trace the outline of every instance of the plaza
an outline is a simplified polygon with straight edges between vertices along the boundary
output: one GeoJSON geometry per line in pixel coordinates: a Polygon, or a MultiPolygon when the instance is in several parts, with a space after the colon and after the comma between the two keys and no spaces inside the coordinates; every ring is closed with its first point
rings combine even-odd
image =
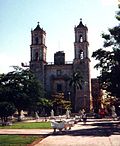
{"type": "Polygon", "coordinates": [[[23,129],[0,129],[0,134],[21,134],[40,135],[46,135],[48,136],[41,141],[35,144],[34,146],[104,146],[120,146],[120,122],[119,120],[113,121],[113,120],[109,118],[103,119],[88,119],[86,124],[84,125],[82,121],[79,122],[72,127],[71,130],[64,130],[61,132],[57,131],[56,133],[53,133],[53,129],[48,129],[44,130],[38,129],[27,129],[29,130],[23,129]]]}

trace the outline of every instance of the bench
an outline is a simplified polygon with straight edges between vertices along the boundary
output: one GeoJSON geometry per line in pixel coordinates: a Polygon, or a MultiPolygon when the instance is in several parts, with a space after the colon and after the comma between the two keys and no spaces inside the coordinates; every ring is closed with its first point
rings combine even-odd
{"type": "Polygon", "coordinates": [[[68,121],[62,120],[64,121],[51,121],[51,126],[54,130],[55,133],[57,129],[60,131],[64,130],[63,129],[67,130],[68,127],[69,131],[73,125],[74,122],[72,121],[68,121]]]}

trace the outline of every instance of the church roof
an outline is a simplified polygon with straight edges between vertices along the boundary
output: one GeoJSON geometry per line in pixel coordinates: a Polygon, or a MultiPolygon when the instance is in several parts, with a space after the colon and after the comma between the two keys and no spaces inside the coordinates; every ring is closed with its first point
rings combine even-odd
{"type": "Polygon", "coordinates": [[[35,31],[44,31],[40,26],[38,21],[38,24],[34,30],[35,31]]]}
{"type": "Polygon", "coordinates": [[[38,21],[38,24],[34,30],[34,31],[38,31],[41,30],[39,23],[38,21]]]}
{"type": "Polygon", "coordinates": [[[83,26],[82,19],[80,19],[80,22],[78,26],[76,27],[78,28],[82,28],[80,27],[87,28],[84,24],[83,26]]]}

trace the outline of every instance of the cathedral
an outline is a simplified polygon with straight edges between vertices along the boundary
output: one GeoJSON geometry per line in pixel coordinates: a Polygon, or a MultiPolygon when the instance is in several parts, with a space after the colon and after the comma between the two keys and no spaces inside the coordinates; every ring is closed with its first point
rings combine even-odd
{"type": "Polygon", "coordinates": [[[39,22],[35,29],[31,31],[31,35],[30,56],[30,68],[34,73],[38,79],[42,82],[44,89],[46,92],[48,97],[49,97],[54,94],[60,93],[64,93],[64,97],[68,97],[71,99],[75,99],[74,105],[75,109],[75,112],[77,112],[81,110],[81,109],[85,109],[88,113],[91,110],[92,106],[91,86],[90,67],[89,51],[88,47],[89,45],[87,36],[88,34],[88,30],[87,26],[83,24],[81,19],[80,18],[80,23],[76,26],[74,28],[74,33],[75,37],[74,44],[74,57],[73,61],[69,62],[68,63],[65,59],[65,55],[64,51],[59,51],[54,54],[54,62],[50,63],[46,61],[47,52],[46,39],[46,32],[40,27],[39,22]],[[82,89],[76,89],[76,93],[73,92],[69,85],[69,81],[68,78],[74,74],[72,73],[77,71],[79,70],[84,80],[83,84],[82,85],[82,89]]]}

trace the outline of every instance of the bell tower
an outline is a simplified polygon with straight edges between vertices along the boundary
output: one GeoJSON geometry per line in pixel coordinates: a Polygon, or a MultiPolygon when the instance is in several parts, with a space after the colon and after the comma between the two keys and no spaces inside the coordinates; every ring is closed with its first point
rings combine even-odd
{"type": "Polygon", "coordinates": [[[90,70],[90,61],[88,53],[88,47],[89,45],[87,36],[88,30],[87,26],[83,25],[82,20],[81,18],[78,26],[75,26],[74,31],[75,31],[75,35],[74,50],[74,55],[73,68],[74,72],[77,71],[79,71],[80,72],[82,77],[83,77],[84,82],[81,90],[79,89],[76,90],[75,105],[76,111],[79,111],[81,109],[85,109],[86,111],[90,111],[91,91],[91,87],[90,70]]]}
{"type": "Polygon", "coordinates": [[[82,60],[86,58],[88,58],[88,47],[89,43],[88,45],[87,34],[88,30],[86,26],[83,25],[82,20],[81,18],[80,21],[80,22],[78,26],[74,28],[75,32],[75,38],[74,47],[75,55],[75,59],[79,59],[82,60]]]}
{"type": "Polygon", "coordinates": [[[30,68],[36,76],[43,84],[44,86],[44,66],[46,63],[46,54],[47,48],[45,44],[46,34],[46,33],[40,26],[38,21],[38,24],[35,29],[31,31],[31,38],[30,53],[31,57],[30,55],[30,68]]]}

